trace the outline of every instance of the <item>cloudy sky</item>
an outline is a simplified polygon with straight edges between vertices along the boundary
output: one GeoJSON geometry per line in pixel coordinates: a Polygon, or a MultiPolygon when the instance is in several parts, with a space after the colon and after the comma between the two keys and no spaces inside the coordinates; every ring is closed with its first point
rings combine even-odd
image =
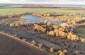
{"type": "Polygon", "coordinates": [[[85,5],[85,0],[0,0],[0,3],[10,3],[23,4],[74,4],[85,5]]]}

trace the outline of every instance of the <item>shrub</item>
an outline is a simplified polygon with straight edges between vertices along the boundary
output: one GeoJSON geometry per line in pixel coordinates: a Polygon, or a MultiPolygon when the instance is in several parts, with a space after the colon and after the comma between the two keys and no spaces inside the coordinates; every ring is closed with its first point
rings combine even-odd
{"type": "Polygon", "coordinates": [[[78,35],[73,35],[75,34],[71,35],[71,40],[78,40],[80,39],[76,36],[78,35]]]}
{"type": "Polygon", "coordinates": [[[84,38],[80,38],[80,41],[84,43],[85,43],[85,39],[84,38]]]}
{"type": "Polygon", "coordinates": [[[49,51],[51,52],[49,53],[53,53],[53,48],[51,47],[49,51]]]}
{"type": "Polygon", "coordinates": [[[70,40],[71,38],[72,33],[70,31],[67,36],[67,39],[70,40]]]}
{"type": "Polygon", "coordinates": [[[55,29],[58,29],[60,27],[57,25],[53,25],[54,30],[55,29]]]}
{"type": "Polygon", "coordinates": [[[59,30],[55,29],[54,28],[54,33],[58,33],[59,30]]]}
{"type": "Polygon", "coordinates": [[[46,32],[46,29],[39,25],[35,24],[34,25],[34,30],[41,31],[42,32],[46,32]]]}
{"type": "Polygon", "coordinates": [[[79,37],[76,35],[71,33],[71,32],[69,33],[68,34],[67,39],[70,40],[74,40],[72,41],[76,40],[79,40],[79,37]]]}
{"type": "Polygon", "coordinates": [[[40,43],[38,44],[39,48],[42,48],[42,43],[40,43]]]}
{"type": "Polygon", "coordinates": [[[60,31],[65,31],[65,29],[63,28],[59,28],[60,31]]]}
{"type": "Polygon", "coordinates": [[[14,27],[14,23],[10,23],[9,25],[10,27],[14,27]]]}
{"type": "Polygon", "coordinates": [[[57,37],[59,34],[59,30],[54,30],[54,33],[57,37]]]}
{"type": "Polygon", "coordinates": [[[54,31],[49,31],[51,32],[47,32],[47,35],[54,36],[55,35],[54,31]]]}
{"type": "Polygon", "coordinates": [[[34,24],[34,30],[38,30],[40,26],[38,24],[34,24]]]}
{"type": "Polygon", "coordinates": [[[62,38],[66,38],[65,32],[61,31],[59,31],[59,36],[62,38]]]}
{"type": "Polygon", "coordinates": [[[58,55],[65,55],[65,53],[63,51],[59,50],[58,53],[58,55]]]}
{"type": "Polygon", "coordinates": [[[59,36],[59,33],[57,32],[54,34],[57,36],[59,36]]]}
{"type": "Polygon", "coordinates": [[[63,52],[66,53],[67,53],[67,50],[64,49],[63,52]]]}
{"type": "Polygon", "coordinates": [[[73,19],[71,22],[72,25],[76,25],[76,23],[73,19]]]}
{"type": "Polygon", "coordinates": [[[48,20],[45,20],[44,23],[47,24],[48,22],[48,20]]]}
{"type": "Polygon", "coordinates": [[[51,26],[51,23],[49,22],[48,21],[47,26],[51,26]]]}
{"type": "Polygon", "coordinates": [[[52,25],[51,24],[48,20],[45,20],[44,23],[45,24],[48,26],[52,25]]]}
{"type": "Polygon", "coordinates": [[[46,32],[46,29],[42,27],[41,28],[40,32],[41,31],[42,32],[46,32]]]}
{"type": "Polygon", "coordinates": [[[31,42],[33,46],[34,44],[35,46],[36,42],[34,40],[31,42]]]}
{"type": "Polygon", "coordinates": [[[16,27],[17,27],[21,24],[18,22],[17,22],[13,25],[16,27]]]}

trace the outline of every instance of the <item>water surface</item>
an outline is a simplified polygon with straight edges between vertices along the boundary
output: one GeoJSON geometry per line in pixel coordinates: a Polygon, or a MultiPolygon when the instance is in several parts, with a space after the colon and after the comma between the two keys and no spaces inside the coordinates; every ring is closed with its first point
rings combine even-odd
{"type": "Polygon", "coordinates": [[[51,19],[47,18],[40,17],[31,15],[24,15],[20,17],[26,19],[27,24],[28,23],[32,23],[41,22],[47,20],[53,24],[59,24],[63,23],[59,21],[55,21],[51,19]]]}

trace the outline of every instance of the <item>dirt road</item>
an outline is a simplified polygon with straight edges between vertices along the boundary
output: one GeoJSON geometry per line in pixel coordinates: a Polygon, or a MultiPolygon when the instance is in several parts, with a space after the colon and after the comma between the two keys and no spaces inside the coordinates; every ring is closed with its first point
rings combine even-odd
{"type": "Polygon", "coordinates": [[[36,48],[31,46],[31,45],[24,44],[23,42],[17,40],[4,35],[0,34],[0,55],[51,55],[49,53],[42,51],[40,51],[40,50],[36,48]]]}

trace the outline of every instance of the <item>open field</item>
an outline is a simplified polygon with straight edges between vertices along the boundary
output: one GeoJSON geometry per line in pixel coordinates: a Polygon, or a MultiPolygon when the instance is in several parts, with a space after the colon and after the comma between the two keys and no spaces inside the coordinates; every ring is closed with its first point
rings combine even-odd
{"type": "Polygon", "coordinates": [[[82,12],[79,10],[72,10],[60,8],[0,8],[0,15],[7,14],[12,14],[23,13],[27,12],[26,13],[30,12],[29,13],[35,12],[38,13],[36,12],[41,13],[54,12],[59,13],[71,13],[82,12]]]}
{"type": "MultiPolygon", "coordinates": [[[[70,55],[68,54],[73,55],[85,55],[85,32],[84,25],[80,25],[84,23],[85,23],[83,17],[85,17],[85,12],[84,12],[85,10],[81,9],[81,10],[61,8],[0,8],[0,31],[4,31],[5,32],[13,35],[21,40],[24,40],[31,43],[35,46],[36,46],[41,49],[42,49],[48,53],[48,52],[53,54],[54,55],[70,55]],[[57,23],[53,23],[47,20],[42,21],[42,20],[35,23],[30,23],[25,21],[28,19],[24,19],[20,17],[23,16],[28,15],[30,14],[32,16],[31,18],[27,16],[27,17],[31,19],[33,17],[37,17],[35,19],[39,18],[40,17],[48,19],[52,19],[51,20],[56,22],[57,23]],[[79,21],[83,20],[83,22],[81,22],[79,21]],[[62,22],[58,24],[57,22],[62,22]]],[[[29,50],[30,49],[26,49],[25,53],[26,52],[27,54],[26,54],[22,52],[22,53],[26,55],[29,54],[29,53],[31,54],[29,50]]],[[[24,46],[24,44],[19,43],[18,46],[20,46],[20,50],[22,50],[22,46],[24,46]]],[[[39,52],[39,54],[36,52],[37,55],[41,55],[42,53],[39,52]]],[[[14,40],[13,45],[14,45],[16,41],[17,42],[18,41],[14,40]]],[[[30,46],[25,46],[24,49],[25,47],[30,48],[30,46]]],[[[12,40],[9,38],[8,38],[8,39],[12,40]]],[[[1,37],[2,38],[3,34],[1,37]]],[[[16,45],[15,47],[17,48],[16,45]]],[[[17,51],[19,50],[18,48],[17,51]]],[[[16,52],[15,54],[17,55],[16,52]]],[[[33,19],[32,21],[34,21],[33,19]]],[[[20,55],[19,53],[18,55],[20,55]]],[[[10,47],[9,48],[10,50],[10,47]]]]}

